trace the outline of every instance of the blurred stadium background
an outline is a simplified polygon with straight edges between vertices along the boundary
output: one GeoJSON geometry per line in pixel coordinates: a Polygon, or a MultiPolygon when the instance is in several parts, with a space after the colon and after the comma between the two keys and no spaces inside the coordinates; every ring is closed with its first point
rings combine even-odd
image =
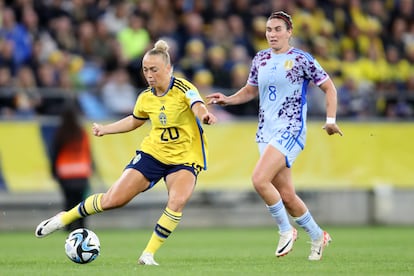
{"type": "MultiPolygon", "coordinates": [[[[329,73],[337,85],[339,98],[338,120],[345,136],[329,137],[321,130],[324,120],[324,96],[312,85],[308,94],[309,112],[309,130],[307,147],[295,164],[294,175],[297,189],[320,223],[346,225],[387,224],[414,225],[413,207],[414,189],[413,151],[411,139],[414,134],[414,0],[322,1],[312,0],[280,1],[236,0],[130,0],[75,0],[25,0],[0,2],[0,230],[32,229],[40,220],[52,215],[62,208],[62,198],[49,170],[49,147],[59,112],[67,100],[75,100],[81,109],[86,129],[95,121],[104,122],[116,120],[129,113],[138,94],[145,85],[140,70],[142,54],[159,38],[168,40],[176,74],[192,80],[204,96],[216,90],[231,94],[246,81],[252,56],[267,45],[264,35],[266,18],[274,10],[285,10],[294,17],[294,45],[312,53],[329,73]]],[[[196,191],[185,213],[184,226],[249,226],[274,224],[250,186],[250,174],[258,156],[254,140],[256,125],[257,101],[245,105],[214,110],[222,123],[205,129],[209,139],[210,156],[209,170],[201,174],[196,191]]],[[[92,182],[93,192],[106,190],[119,175],[124,166],[131,158],[147,131],[146,127],[132,133],[101,138],[91,137],[96,169],[92,182]]],[[[166,192],[162,182],[155,189],[140,196],[122,209],[91,217],[88,223],[97,227],[152,227],[165,203],[166,192]]]]}

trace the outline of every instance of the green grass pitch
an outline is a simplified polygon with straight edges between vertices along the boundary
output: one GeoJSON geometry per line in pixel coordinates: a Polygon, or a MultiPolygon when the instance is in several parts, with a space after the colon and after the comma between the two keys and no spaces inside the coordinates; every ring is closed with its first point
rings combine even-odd
{"type": "Polygon", "coordinates": [[[310,247],[307,234],[298,229],[299,237],[292,252],[281,258],[275,258],[274,252],[278,237],[277,230],[269,228],[212,228],[202,229],[178,228],[157,253],[156,259],[161,265],[157,267],[136,265],[136,260],[151,234],[152,229],[126,230],[94,230],[101,240],[101,254],[93,263],[82,265],[72,263],[64,254],[64,242],[67,233],[62,231],[41,239],[35,238],[33,232],[0,232],[0,275],[111,275],[206,275],[210,276],[223,275],[387,275],[414,275],[414,229],[410,227],[326,227],[334,240],[326,250],[323,259],[318,262],[307,261],[310,247]]]}

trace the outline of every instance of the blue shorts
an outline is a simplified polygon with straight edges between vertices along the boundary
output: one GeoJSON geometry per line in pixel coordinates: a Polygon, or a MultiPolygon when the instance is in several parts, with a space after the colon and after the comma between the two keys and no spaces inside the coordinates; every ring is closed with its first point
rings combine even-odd
{"type": "Polygon", "coordinates": [[[162,177],[165,181],[166,176],[182,169],[190,171],[197,179],[197,176],[201,170],[201,167],[188,164],[168,165],[161,162],[156,159],[152,156],[144,152],[140,151],[136,151],[136,155],[125,168],[126,169],[131,168],[137,170],[143,174],[150,182],[149,186],[146,190],[152,188],[162,177]]]}

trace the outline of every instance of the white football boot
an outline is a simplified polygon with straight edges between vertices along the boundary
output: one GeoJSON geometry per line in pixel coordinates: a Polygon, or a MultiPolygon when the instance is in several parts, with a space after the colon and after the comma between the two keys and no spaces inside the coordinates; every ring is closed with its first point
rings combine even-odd
{"type": "Polygon", "coordinates": [[[35,236],[39,238],[45,237],[46,236],[64,227],[65,226],[61,220],[61,216],[66,212],[61,212],[56,215],[48,219],[41,222],[37,227],[35,231],[35,236]]]}
{"type": "Polygon", "coordinates": [[[320,239],[311,242],[311,252],[308,258],[309,260],[314,261],[320,260],[322,258],[322,254],[325,248],[326,247],[327,247],[332,240],[329,234],[325,231],[323,231],[323,234],[320,239]]]}
{"type": "Polygon", "coordinates": [[[275,255],[278,257],[284,256],[289,253],[292,249],[293,245],[297,238],[297,231],[293,226],[290,231],[285,232],[281,233],[279,231],[280,236],[278,246],[276,250],[275,255]]]}
{"type": "Polygon", "coordinates": [[[158,266],[159,265],[154,259],[154,257],[152,253],[147,252],[143,252],[139,259],[138,260],[138,264],[143,265],[154,265],[158,266]]]}

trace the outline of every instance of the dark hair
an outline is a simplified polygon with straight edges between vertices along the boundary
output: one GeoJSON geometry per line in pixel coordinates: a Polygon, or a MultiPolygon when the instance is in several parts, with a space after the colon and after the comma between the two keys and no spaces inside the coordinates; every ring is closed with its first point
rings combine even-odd
{"type": "Polygon", "coordinates": [[[290,15],[282,11],[276,11],[278,12],[274,12],[269,16],[268,20],[275,19],[280,19],[284,21],[288,30],[293,29],[293,24],[292,19],[290,15]]]}
{"type": "Polygon", "coordinates": [[[63,106],[60,115],[59,120],[60,118],[60,123],[56,130],[55,137],[55,147],[60,148],[65,144],[71,141],[81,139],[83,134],[83,128],[81,122],[80,110],[79,109],[76,102],[69,101],[63,106]]]}

